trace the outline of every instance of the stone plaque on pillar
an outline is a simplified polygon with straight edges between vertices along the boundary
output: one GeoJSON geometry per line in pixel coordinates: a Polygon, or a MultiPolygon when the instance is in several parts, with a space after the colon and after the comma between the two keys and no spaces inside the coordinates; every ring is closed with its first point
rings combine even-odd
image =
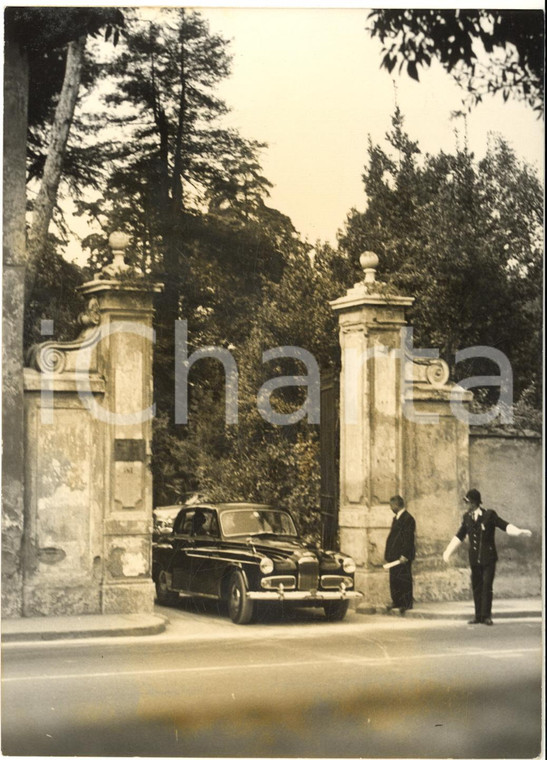
{"type": "Polygon", "coordinates": [[[114,444],[114,500],[116,509],[141,509],[143,505],[142,491],[143,465],[145,458],[145,441],[141,439],[115,439],[114,444]]]}
{"type": "Polygon", "coordinates": [[[143,469],[142,462],[136,461],[116,461],[114,473],[115,493],[114,501],[117,509],[142,509],[143,505],[142,490],[142,481],[143,469]]]}

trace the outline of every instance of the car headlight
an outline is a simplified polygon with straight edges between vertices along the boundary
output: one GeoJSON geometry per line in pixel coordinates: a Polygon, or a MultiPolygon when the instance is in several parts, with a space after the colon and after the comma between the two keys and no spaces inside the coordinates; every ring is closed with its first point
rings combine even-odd
{"type": "Polygon", "coordinates": [[[354,573],[356,570],[356,565],[354,560],[350,557],[345,557],[342,564],[344,572],[349,573],[354,573]]]}
{"type": "Polygon", "coordinates": [[[260,568],[263,574],[267,574],[271,573],[274,568],[274,564],[272,560],[268,557],[263,557],[260,562],[260,568]]]}

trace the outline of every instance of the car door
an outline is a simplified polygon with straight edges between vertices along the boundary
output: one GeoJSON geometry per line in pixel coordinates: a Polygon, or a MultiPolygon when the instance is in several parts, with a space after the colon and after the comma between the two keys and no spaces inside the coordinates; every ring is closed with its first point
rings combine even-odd
{"type": "Polygon", "coordinates": [[[189,593],[191,590],[191,551],[194,545],[194,539],[192,536],[192,527],[195,513],[195,509],[188,509],[180,512],[175,521],[173,528],[173,536],[172,540],[173,550],[173,556],[171,562],[171,567],[173,588],[178,591],[189,593]]]}
{"type": "Polygon", "coordinates": [[[211,596],[219,596],[220,580],[223,574],[224,566],[219,550],[220,533],[217,515],[215,509],[199,508],[197,515],[200,519],[194,529],[192,537],[193,541],[192,548],[189,552],[191,573],[190,588],[193,593],[211,596]]]}

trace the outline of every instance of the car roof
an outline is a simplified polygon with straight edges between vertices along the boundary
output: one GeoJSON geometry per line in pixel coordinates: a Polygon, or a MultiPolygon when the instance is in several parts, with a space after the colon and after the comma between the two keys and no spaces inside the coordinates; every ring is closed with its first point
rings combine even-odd
{"type": "Polygon", "coordinates": [[[190,505],[179,505],[179,509],[184,509],[193,510],[199,508],[205,508],[214,509],[221,511],[243,509],[254,509],[258,508],[263,509],[285,509],[282,507],[274,507],[271,505],[261,503],[247,502],[224,502],[220,503],[208,502],[203,502],[190,505]]]}

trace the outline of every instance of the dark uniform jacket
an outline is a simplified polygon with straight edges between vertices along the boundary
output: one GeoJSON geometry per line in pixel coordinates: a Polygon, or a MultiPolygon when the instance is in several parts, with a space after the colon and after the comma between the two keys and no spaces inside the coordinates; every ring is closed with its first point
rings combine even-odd
{"type": "Polygon", "coordinates": [[[386,542],[385,553],[384,557],[386,562],[391,562],[397,560],[403,555],[410,561],[414,560],[415,556],[415,519],[405,510],[400,513],[398,518],[393,520],[392,526],[386,542]]]}
{"type": "Polygon", "coordinates": [[[496,562],[498,558],[495,543],[495,529],[499,528],[505,531],[509,523],[498,516],[494,510],[481,508],[478,520],[474,520],[472,511],[466,512],[456,536],[462,542],[467,535],[469,539],[469,560],[471,565],[487,565],[496,562]]]}

